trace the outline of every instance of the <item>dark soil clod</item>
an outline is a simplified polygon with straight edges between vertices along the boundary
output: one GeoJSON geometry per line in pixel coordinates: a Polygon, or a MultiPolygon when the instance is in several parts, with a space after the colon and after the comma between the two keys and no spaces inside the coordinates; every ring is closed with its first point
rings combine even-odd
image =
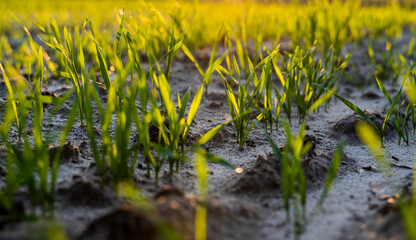
{"type": "Polygon", "coordinates": [[[91,222],[84,232],[78,239],[81,240],[97,239],[106,240],[122,240],[126,239],[135,240],[148,240],[157,239],[157,228],[140,210],[128,204],[124,204],[105,215],[91,222]]]}
{"type": "Polygon", "coordinates": [[[58,191],[58,197],[64,198],[63,199],[68,205],[77,206],[87,206],[95,208],[100,207],[104,207],[110,205],[113,201],[111,194],[111,190],[105,191],[108,189],[103,189],[97,184],[91,181],[86,180],[81,177],[74,177],[74,180],[71,185],[62,187],[58,191]]]}
{"type": "MultiPolygon", "coordinates": [[[[60,158],[62,163],[62,161],[72,160],[75,161],[78,159],[79,153],[80,152],[79,147],[78,147],[74,145],[69,141],[63,145],[60,158]]],[[[58,152],[60,148],[59,147],[52,147],[48,149],[49,151],[49,155],[51,160],[53,160],[55,156],[58,152]]]]}
{"type": "MultiPolygon", "coordinates": [[[[330,136],[336,139],[341,139],[339,138],[345,137],[348,143],[352,145],[357,145],[362,144],[358,137],[356,131],[356,125],[357,123],[365,121],[362,117],[355,113],[350,115],[343,117],[332,127],[331,132],[332,132],[330,136]]],[[[385,117],[380,114],[381,113],[377,113],[370,111],[366,110],[364,111],[367,115],[376,125],[381,131],[385,117]]],[[[388,121],[385,130],[385,137],[391,136],[393,132],[393,126],[388,121]]]]}
{"type": "Polygon", "coordinates": [[[381,97],[377,94],[371,91],[364,93],[361,97],[362,99],[369,100],[375,100],[380,98],[381,97]]]}
{"type": "MultiPolygon", "coordinates": [[[[231,184],[231,190],[237,193],[243,193],[252,194],[261,192],[264,193],[269,193],[274,196],[280,193],[281,181],[281,167],[280,162],[274,154],[272,153],[265,156],[259,156],[255,162],[254,166],[245,171],[241,177],[237,178],[237,180],[231,184]]],[[[308,188],[313,189],[321,185],[321,183],[325,180],[325,176],[330,162],[330,157],[323,155],[316,155],[312,150],[302,161],[303,168],[304,170],[308,188]]]]}

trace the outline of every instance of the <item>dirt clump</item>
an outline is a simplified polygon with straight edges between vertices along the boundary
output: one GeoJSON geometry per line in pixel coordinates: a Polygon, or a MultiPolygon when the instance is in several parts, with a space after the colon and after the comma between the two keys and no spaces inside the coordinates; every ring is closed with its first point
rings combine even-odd
{"type": "MultiPolygon", "coordinates": [[[[181,236],[181,239],[193,239],[195,232],[195,216],[196,210],[199,204],[203,204],[203,201],[193,194],[187,194],[181,188],[165,185],[159,192],[155,193],[146,209],[140,209],[130,204],[123,204],[104,215],[92,221],[78,239],[82,240],[93,239],[160,239],[161,228],[165,232],[169,232],[170,236],[181,236]]],[[[240,222],[242,217],[247,218],[258,218],[257,212],[245,204],[231,200],[227,202],[221,202],[211,197],[206,201],[207,213],[207,229],[208,239],[221,239],[221,236],[229,234],[229,232],[238,232],[239,224],[235,225],[235,221],[240,222]]]]}
{"type": "Polygon", "coordinates": [[[258,156],[254,165],[254,166],[246,170],[236,181],[232,183],[230,187],[233,192],[240,193],[246,193],[253,194],[257,193],[261,191],[276,194],[279,189],[280,189],[281,183],[280,175],[281,171],[281,166],[279,161],[273,153],[269,153],[268,155],[264,156],[258,156]]]}
{"type": "MultiPolygon", "coordinates": [[[[234,193],[244,193],[249,195],[261,193],[264,194],[271,194],[272,197],[280,194],[281,182],[281,165],[280,161],[273,152],[272,152],[264,156],[258,156],[254,165],[246,170],[226,187],[234,193]]],[[[325,180],[332,156],[329,152],[334,152],[327,148],[322,148],[319,140],[314,135],[306,135],[304,141],[304,146],[310,143],[310,148],[307,154],[302,159],[302,166],[305,176],[308,190],[313,190],[319,188],[325,180]]],[[[342,160],[339,172],[342,174],[356,169],[355,162],[350,159],[344,154],[342,154],[342,160]]],[[[280,151],[284,152],[284,146],[279,146],[280,151]]]]}
{"type": "MultiPolygon", "coordinates": [[[[281,182],[281,165],[280,161],[272,152],[265,156],[259,156],[256,160],[254,166],[248,169],[238,178],[232,183],[230,187],[233,192],[240,193],[254,194],[262,192],[263,193],[269,193],[273,195],[280,194],[281,182]]],[[[311,152],[302,159],[302,164],[304,171],[308,189],[314,189],[319,186],[325,179],[326,174],[330,162],[330,158],[324,154],[318,154],[311,152]]]]}
{"type": "Polygon", "coordinates": [[[133,206],[128,204],[123,204],[110,212],[96,219],[87,226],[86,230],[77,238],[80,240],[98,239],[107,240],[122,240],[126,239],[135,240],[150,240],[157,239],[157,227],[146,217],[144,213],[133,206]]]}
{"type": "MultiPolygon", "coordinates": [[[[204,204],[204,201],[193,194],[187,194],[177,187],[165,186],[162,190],[155,194],[153,198],[155,207],[158,213],[163,219],[163,221],[171,226],[186,239],[193,239],[194,233],[195,214],[198,204],[204,204]]],[[[211,196],[205,203],[207,207],[208,216],[207,217],[207,229],[208,239],[219,239],[228,232],[237,232],[239,224],[235,224],[236,221],[239,222],[243,219],[254,219],[259,218],[257,211],[240,201],[236,201],[230,200],[220,201],[211,196]]]]}
{"type": "Polygon", "coordinates": [[[73,181],[70,183],[63,184],[58,190],[58,197],[63,199],[64,203],[74,206],[86,206],[94,208],[108,206],[112,204],[113,202],[112,192],[111,189],[101,188],[98,183],[96,183],[90,180],[87,180],[79,176],[74,176],[73,181]]]}
{"type": "MultiPolygon", "coordinates": [[[[343,137],[347,139],[348,144],[355,145],[360,145],[361,143],[356,132],[356,127],[357,123],[366,121],[364,120],[366,119],[355,113],[350,115],[343,117],[338,121],[335,124],[331,129],[331,132],[330,136],[336,139],[339,139],[343,137]]],[[[365,110],[365,114],[374,122],[377,127],[381,130],[383,125],[384,120],[384,116],[382,114],[371,111],[365,110]]],[[[393,132],[393,126],[388,121],[385,130],[385,137],[390,137],[393,132]]]]}
{"type": "Polygon", "coordinates": [[[376,93],[372,91],[369,91],[365,93],[361,96],[362,99],[367,100],[375,100],[380,99],[380,96],[376,93]]]}
{"type": "MultiPolygon", "coordinates": [[[[80,152],[79,147],[74,145],[69,141],[62,146],[61,156],[60,154],[60,156],[61,162],[66,161],[72,161],[76,162],[78,158],[80,152]]],[[[55,157],[55,156],[59,151],[60,147],[58,146],[54,147],[51,147],[48,149],[50,158],[52,161],[55,157]]]]}

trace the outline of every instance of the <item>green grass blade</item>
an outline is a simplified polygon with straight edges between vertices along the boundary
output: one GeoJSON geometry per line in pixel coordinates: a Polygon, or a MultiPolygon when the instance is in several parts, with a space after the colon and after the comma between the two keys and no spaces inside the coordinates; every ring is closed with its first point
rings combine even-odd
{"type": "MultiPolygon", "coordinates": [[[[183,118],[185,114],[185,113],[188,103],[191,92],[191,87],[189,87],[184,96],[181,102],[178,92],[178,105],[180,110],[179,115],[179,119],[183,118]]],[[[195,98],[194,99],[195,101],[195,98]]]]}
{"type": "Polygon", "coordinates": [[[387,113],[386,114],[383,124],[382,129],[383,136],[384,134],[384,133],[386,125],[392,114],[396,108],[401,96],[402,89],[400,89],[400,90],[397,94],[395,98],[393,103],[391,103],[391,105],[387,113]]]}
{"type": "Polygon", "coordinates": [[[186,137],[189,131],[189,128],[196,114],[200,104],[202,98],[203,92],[203,85],[202,83],[194,98],[191,105],[186,122],[185,130],[183,136],[185,139],[186,141],[186,137]]]}
{"type": "MultiPolygon", "coordinates": [[[[2,72],[5,83],[6,86],[9,94],[10,99],[15,99],[14,98],[14,94],[9,78],[8,78],[6,73],[4,69],[2,64],[0,62],[0,68],[2,72]]],[[[17,108],[16,104],[17,103],[13,100],[11,102],[14,115],[16,122],[17,127],[19,128],[19,120],[17,108]]]]}
{"type": "Polygon", "coordinates": [[[204,72],[203,71],[194,57],[191,52],[185,44],[182,44],[181,46],[182,50],[185,54],[195,65],[197,69],[201,76],[204,76],[204,72]]]}
{"type": "Polygon", "coordinates": [[[193,145],[193,148],[195,148],[205,143],[214,137],[223,127],[229,123],[230,122],[226,122],[226,123],[221,124],[210,130],[201,137],[196,144],[193,145]]]}
{"type": "Polygon", "coordinates": [[[376,75],[375,74],[375,79],[379,87],[388,101],[389,101],[390,104],[392,104],[392,101],[389,94],[382,83],[376,75]]]}
{"type": "Polygon", "coordinates": [[[124,23],[125,16],[123,10],[121,20],[120,17],[117,13],[116,15],[119,22],[119,25],[116,36],[116,52],[120,54],[121,54],[120,48],[121,38],[123,33],[124,23]]]}
{"type": "Polygon", "coordinates": [[[310,113],[311,112],[315,110],[321,106],[321,105],[329,100],[335,92],[335,89],[331,89],[323,96],[317,99],[312,105],[309,109],[310,113]]]}

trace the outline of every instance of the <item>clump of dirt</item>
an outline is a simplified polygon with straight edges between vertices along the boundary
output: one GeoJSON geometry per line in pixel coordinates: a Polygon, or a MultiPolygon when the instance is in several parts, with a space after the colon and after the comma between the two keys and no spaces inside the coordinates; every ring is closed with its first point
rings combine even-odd
{"type": "Polygon", "coordinates": [[[378,213],[378,216],[376,220],[379,224],[375,227],[377,232],[376,238],[381,239],[393,239],[397,240],[404,239],[402,240],[407,239],[405,230],[403,224],[402,218],[401,218],[399,210],[397,206],[395,206],[395,207],[387,212],[383,213],[378,213]]]}
{"type": "MultiPolygon", "coordinates": [[[[79,238],[83,240],[90,239],[144,239],[149,240],[156,239],[160,239],[161,228],[173,234],[177,232],[182,239],[193,239],[195,232],[195,214],[198,204],[203,203],[194,194],[187,194],[179,188],[170,186],[164,186],[159,192],[155,193],[150,207],[146,210],[142,210],[130,204],[123,204],[115,209],[91,222],[79,238]]],[[[241,216],[248,218],[257,217],[257,212],[243,204],[235,202],[230,202],[230,204],[224,204],[210,197],[207,202],[208,213],[207,228],[208,238],[216,238],[221,235],[223,231],[237,231],[235,222],[240,220],[241,216]]]]}
{"type": "Polygon", "coordinates": [[[112,190],[105,188],[101,188],[99,184],[94,182],[90,180],[85,179],[80,176],[74,176],[73,180],[69,183],[63,184],[58,190],[58,197],[66,204],[74,206],[86,206],[94,208],[101,207],[110,206],[114,201],[112,195],[114,195],[112,190]]]}
{"type": "MultiPolygon", "coordinates": [[[[244,172],[241,176],[231,183],[229,188],[234,192],[239,193],[254,194],[259,192],[272,194],[274,196],[280,193],[281,183],[281,165],[280,161],[273,152],[268,154],[269,155],[257,157],[255,164],[244,172]]],[[[317,151],[317,139],[313,136],[307,135],[305,138],[305,144],[307,143],[311,144],[309,152],[302,158],[302,166],[304,170],[307,186],[309,190],[315,189],[321,185],[325,178],[331,158],[325,154],[317,151]]],[[[284,151],[284,146],[279,148],[284,151]]]]}
{"type": "Polygon", "coordinates": [[[261,191],[267,193],[265,192],[276,194],[280,188],[281,184],[280,176],[281,170],[281,166],[279,161],[272,152],[265,156],[258,156],[254,165],[254,166],[248,169],[243,173],[241,177],[237,178],[230,186],[231,190],[237,193],[257,193],[261,191]]]}
{"type": "MultiPolygon", "coordinates": [[[[186,239],[192,239],[194,235],[195,212],[198,205],[204,202],[193,194],[187,194],[177,187],[165,186],[161,191],[155,194],[153,199],[155,203],[155,207],[163,220],[171,226],[186,239]]],[[[224,202],[211,197],[207,202],[207,213],[208,211],[207,227],[208,239],[216,239],[227,231],[233,231],[241,225],[231,223],[239,222],[241,219],[254,218],[258,218],[258,212],[241,202],[229,200],[224,202]]]]}
{"type": "MultiPolygon", "coordinates": [[[[390,199],[394,199],[391,197],[386,197],[381,204],[377,206],[375,211],[370,215],[358,217],[356,225],[353,227],[356,232],[350,235],[346,234],[341,239],[347,240],[358,239],[378,239],[403,240],[407,239],[405,230],[397,202],[392,202],[390,203],[386,200],[390,199]],[[356,231],[357,228],[361,231],[356,231]]],[[[346,231],[350,231],[353,229],[347,228],[346,231]]]]}
{"type": "Polygon", "coordinates": [[[176,187],[165,186],[162,190],[155,194],[153,199],[155,202],[155,207],[159,213],[164,219],[168,223],[177,231],[181,233],[184,236],[193,236],[193,224],[194,220],[195,210],[198,204],[197,200],[191,195],[187,195],[180,189],[176,187]]]}
{"type": "MultiPolygon", "coordinates": [[[[154,142],[158,142],[159,134],[159,128],[153,124],[151,122],[149,125],[149,133],[150,141],[154,142]]],[[[169,129],[169,120],[166,118],[163,123],[163,125],[169,129]]]]}
{"type": "Polygon", "coordinates": [[[133,206],[128,204],[125,204],[118,207],[105,215],[98,218],[91,222],[84,232],[79,236],[79,240],[99,239],[106,240],[122,240],[126,239],[137,240],[148,240],[157,239],[157,227],[146,217],[144,213],[133,206]]]}
{"type": "MultiPolygon", "coordinates": [[[[74,145],[69,141],[63,145],[60,158],[62,163],[62,161],[72,161],[76,162],[78,159],[79,154],[80,152],[79,147],[74,145]]],[[[51,147],[47,150],[49,150],[49,155],[51,160],[53,160],[55,156],[58,152],[60,148],[59,146],[57,147],[51,147]]]]}
{"type": "MultiPolygon", "coordinates": [[[[343,117],[331,128],[331,132],[330,136],[336,139],[339,139],[343,137],[347,138],[348,144],[355,145],[360,145],[361,143],[356,132],[356,127],[357,123],[366,121],[359,115],[355,113],[350,115],[343,117]]],[[[384,120],[384,116],[379,113],[373,112],[374,111],[364,110],[365,114],[375,123],[377,127],[381,130],[383,125],[384,120]]],[[[388,121],[385,130],[385,137],[391,137],[393,132],[393,126],[388,121]]]]}
{"type": "Polygon", "coordinates": [[[380,96],[376,93],[372,91],[369,91],[365,93],[361,96],[362,99],[367,100],[373,100],[380,99],[380,96]]]}
{"type": "MultiPolygon", "coordinates": [[[[8,225],[11,221],[15,221],[19,219],[24,219],[25,217],[25,209],[23,196],[20,196],[19,194],[15,194],[15,195],[11,204],[11,209],[7,209],[3,206],[0,206],[0,229],[1,229],[8,225]],[[10,211],[13,212],[13,216],[10,215],[10,211]]],[[[26,198],[29,196],[24,196],[26,198]]]]}

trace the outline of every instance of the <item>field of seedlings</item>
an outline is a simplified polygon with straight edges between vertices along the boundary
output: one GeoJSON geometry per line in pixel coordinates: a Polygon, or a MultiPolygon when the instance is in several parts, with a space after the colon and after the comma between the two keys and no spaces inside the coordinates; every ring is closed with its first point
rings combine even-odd
{"type": "Polygon", "coordinates": [[[105,1],[1,0],[0,9],[0,239],[9,240],[31,239],[65,240],[108,239],[197,239],[265,239],[416,239],[416,197],[415,184],[416,138],[416,9],[413,1],[365,0],[257,1],[199,1],[155,0],[105,1]]]}

